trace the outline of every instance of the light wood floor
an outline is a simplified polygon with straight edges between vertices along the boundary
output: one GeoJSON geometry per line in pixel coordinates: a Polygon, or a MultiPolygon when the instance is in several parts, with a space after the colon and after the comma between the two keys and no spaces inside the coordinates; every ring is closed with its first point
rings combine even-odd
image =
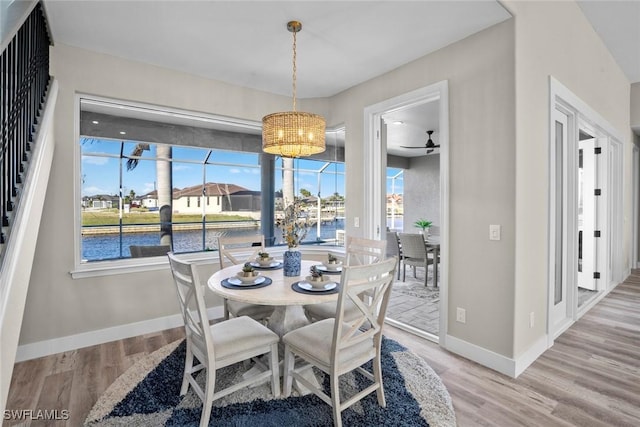
{"type": "MultiPolygon", "coordinates": [[[[634,270],[632,275],[558,339],[551,348],[515,380],[445,351],[436,345],[389,326],[385,330],[385,335],[400,342],[425,358],[443,380],[451,394],[460,426],[640,426],[640,270],[634,270]]],[[[124,371],[143,356],[170,342],[183,337],[182,327],[159,333],[141,336],[50,356],[16,364],[6,409],[67,409],[71,419],[48,425],[80,426],[99,396],[124,371]]],[[[3,425],[17,425],[5,420],[3,425]]],[[[41,421],[30,425],[45,425],[41,421]]]]}

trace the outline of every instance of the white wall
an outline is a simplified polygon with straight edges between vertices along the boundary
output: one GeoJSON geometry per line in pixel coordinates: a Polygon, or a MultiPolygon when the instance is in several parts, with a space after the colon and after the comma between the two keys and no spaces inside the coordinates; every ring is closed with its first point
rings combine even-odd
{"type": "MultiPolygon", "coordinates": [[[[553,76],[611,123],[626,139],[624,171],[630,172],[629,82],[578,7],[574,2],[536,2],[506,1],[502,2],[515,17],[516,108],[516,223],[515,306],[514,355],[522,354],[544,335],[547,306],[548,192],[549,188],[548,167],[549,75],[553,76]],[[529,315],[532,311],[538,320],[533,328],[529,328],[529,315]]],[[[630,179],[625,177],[625,212],[630,212],[630,179]]],[[[630,224],[628,220],[625,224],[625,236],[630,236],[630,224]]],[[[625,241],[625,255],[628,260],[629,241],[625,241]]]]}

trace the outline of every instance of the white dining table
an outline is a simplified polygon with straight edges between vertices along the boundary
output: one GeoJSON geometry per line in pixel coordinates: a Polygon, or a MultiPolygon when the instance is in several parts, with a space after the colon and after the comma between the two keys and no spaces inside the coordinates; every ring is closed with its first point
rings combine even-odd
{"type": "MultiPolygon", "coordinates": [[[[304,280],[308,273],[311,266],[323,264],[320,262],[303,260],[301,266],[301,275],[294,277],[286,277],[283,273],[283,268],[275,269],[257,269],[262,275],[273,280],[270,285],[262,287],[247,287],[227,288],[222,285],[223,280],[234,277],[241,270],[241,266],[237,265],[227,267],[216,272],[209,278],[207,283],[210,290],[217,295],[232,300],[248,303],[274,306],[274,313],[269,317],[267,326],[281,337],[289,331],[296,329],[309,323],[303,311],[303,305],[337,301],[338,293],[329,293],[319,292],[301,293],[292,289],[293,283],[304,280]]],[[[326,276],[333,279],[339,284],[341,275],[330,275],[326,276]]]]}

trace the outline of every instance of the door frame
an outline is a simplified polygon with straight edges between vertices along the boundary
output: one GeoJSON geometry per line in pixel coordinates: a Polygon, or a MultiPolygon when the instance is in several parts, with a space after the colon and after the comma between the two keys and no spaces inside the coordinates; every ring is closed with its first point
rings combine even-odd
{"type": "Polygon", "coordinates": [[[383,201],[386,195],[386,140],[384,140],[382,115],[388,112],[428,102],[439,100],[440,184],[440,216],[441,220],[440,249],[441,258],[445,261],[439,267],[440,294],[439,313],[439,344],[446,348],[445,337],[447,336],[448,300],[449,223],[449,108],[448,81],[444,80],[365,107],[364,112],[364,124],[363,153],[365,153],[364,172],[364,211],[368,212],[363,221],[364,232],[367,237],[380,239],[386,226],[386,205],[383,201]]]}
{"type": "Polygon", "coordinates": [[[552,76],[549,76],[548,145],[549,160],[548,239],[548,294],[547,327],[548,347],[552,345],[555,338],[567,329],[589,308],[605,295],[614,285],[607,282],[610,276],[617,278],[622,274],[620,265],[613,265],[613,272],[609,271],[610,257],[614,254],[622,254],[622,243],[623,207],[621,190],[615,194],[606,194],[599,206],[598,211],[599,220],[598,225],[605,239],[601,242],[598,254],[602,278],[596,289],[604,291],[579,313],[577,307],[577,284],[574,273],[565,267],[571,264],[566,260],[577,259],[577,239],[574,235],[577,228],[577,186],[577,147],[580,129],[589,129],[593,137],[606,139],[598,165],[601,178],[599,182],[605,193],[610,189],[622,185],[623,158],[622,149],[624,140],[618,131],[599,114],[552,76]],[[564,237],[556,234],[556,189],[560,178],[556,176],[555,115],[556,110],[566,114],[568,119],[568,137],[566,154],[562,160],[568,194],[564,194],[563,198],[569,202],[565,211],[566,219],[562,221],[567,245],[563,244],[563,280],[567,280],[567,320],[556,324],[552,315],[554,305],[554,287],[556,248],[556,239],[564,237]]]}

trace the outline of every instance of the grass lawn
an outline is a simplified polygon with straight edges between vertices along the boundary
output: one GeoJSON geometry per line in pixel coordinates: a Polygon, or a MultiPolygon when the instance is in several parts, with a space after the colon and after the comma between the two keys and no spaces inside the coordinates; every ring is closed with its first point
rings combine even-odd
{"type": "MultiPolygon", "coordinates": [[[[117,209],[106,209],[98,211],[82,211],[82,226],[113,225],[119,225],[119,215],[117,209]]],[[[159,224],[159,216],[158,212],[150,212],[142,210],[133,209],[132,211],[123,214],[123,224],[159,224]]],[[[206,221],[255,221],[250,217],[238,215],[211,214],[206,216],[206,221]]],[[[173,214],[172,219],[173,223],[196,222],[201,222],[202,218],[201,215],[191,214],[173,214]]]]}

